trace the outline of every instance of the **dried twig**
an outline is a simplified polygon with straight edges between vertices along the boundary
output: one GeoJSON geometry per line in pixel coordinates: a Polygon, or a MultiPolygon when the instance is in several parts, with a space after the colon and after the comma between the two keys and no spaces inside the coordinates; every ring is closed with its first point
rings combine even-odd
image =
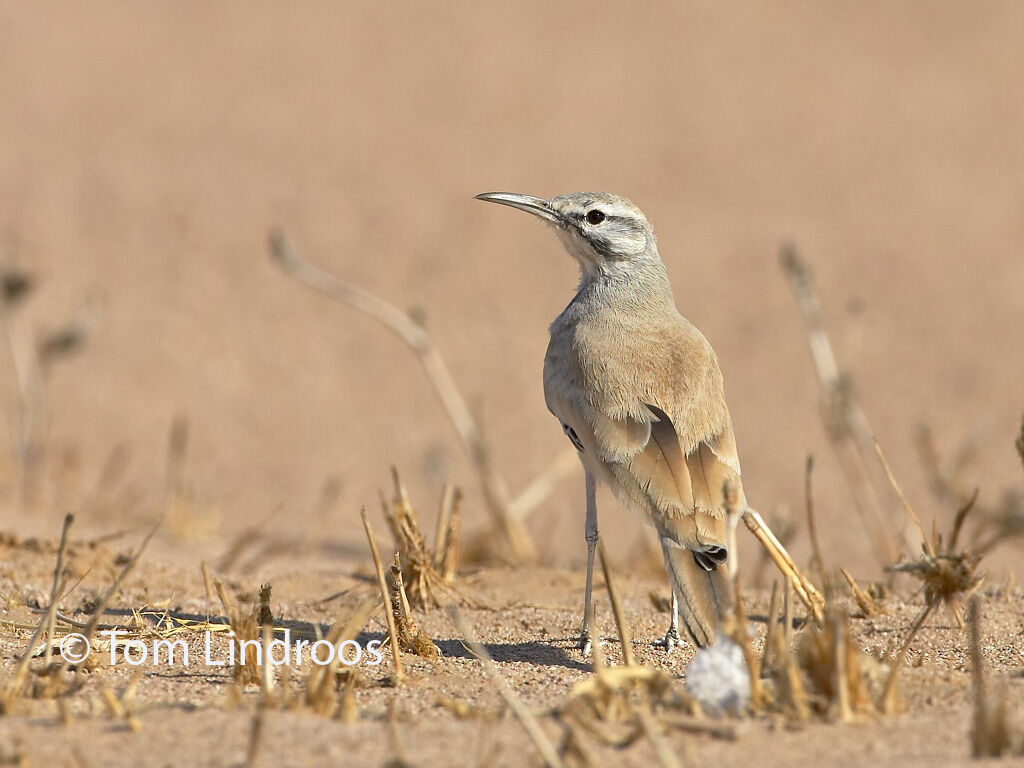
{"type": "Polygon", "coordinates": [[[536,548],[521,518],[512,512],[512,502],[505,482],[494,466],[481,431],[446,364],[427,331],[407,314],[385,301],[297,257],[283,231],[275,230],[269,234],[270,252],[275,261],[293,277],[331,298],[366,314],[392,331],[408,345],[416,355],[479,474],[487,502],[495,523],[506,539],[513,557],[521,561],[534,561],[538,558],[536,548]]]}
{"type": "Polygon", "coordinates": [[[820,302],[814,287],[810,270],[792,243],[785,243],[780,251],[780,264],[790,283],[807,327],[810,349],[822,395],[822,415],[830,440],[853,496],[858,513],[873,544],[873,550],[883,566],[895,561],[897,556],[884,520],[885,511],[873,482],[867,458],[874,432],[854,392],[850,375],[840,368],[824,325],[820,302]]]}
{"type": "Polygon", "coordinates": [[[335,647],[336,651],[332,656],[329,664],[314,664],[307,677],[305,698],[307,703],[321,714],[330,715],[335,712],[336,702],[336,686],[337,672],[342,655],[342,646],[346,641],[355,639],[369,617],[378,607],[376,596],[371,596],[358,605],[343,624],[339,618],[332,626],[325,639],[335,647]]]}
{"type": "Polygon", "coordinates": [[[802,572],[782,545],[767,526],[758,512],[748,507],[742,515],[742,519],[749,529],[762,544],[780,571],[792,582],[797,594],[819,624],[823,621],[824,599],[814,585],[802,572]]]}
{"type": "Polygon", "coordinates": [[[897,654],[887,678],[881,701],[881,707],[884,713],[892,715],[898,713],[898,706],[896,698],[896,686],[899,671],[905,659],[906,653],[912,641],[931,612],[935,604],[929,602],[921,611],[913,623],[897,654]]]}
{"type": "Polygon", "coordinates": [[[403,672],[400,651],[394,617],[390,607],[389,592],[381,559],[372,532],[365,508],[362,508],[360,514],[368,540],[377,576],[389,631],[389,639],[392,651],[394,667],[394,681],[397,686],[403,681],[403,672]]]}
{"type": "Polygon", "coordinates": [[[815,457],[808,453],[805,465],[805,505],[809,536],[811,542],[813,555],[810,568],[818,573],[819,578],[824,579],[825,573],[825,566],[817,530],[812,493],[812,477],[815,457]]]}
{"type": "Polygon", "coordinates": [[[873,445],[886,477],[901,503],[905,512],[918,529],[928,553],[934,555],[934,547],[929,540],[918,516],[910,504],[896,479],[877,439],[873,439],[873,445]]]}
{"type": "Polygon", "coordinates": [[[382,496],[381,501],[383,513],[403,565],[403,578],[408,582],[408,593],[414,607],[421,608],[441,605],[436,593],[443,592],[462,601],[474,602],[454,582],[458,565],[460,521],[459,503],[461,496],[457,489],[449,489],[443,494],[433,553],[428,549],[424,535],[420,529],[418,519],[397,469],[392,467],[393,501],[389,505],[382,496]]]}
{"type": "Polygon", "coordinates": [[[859,586],[851,574],[844,568],[839,570],[847,582],[850,588],[852,596],[865,617],[870,617],[877,611],[877,607],[870,595],[859,586]]]}
{"type": "Polygon", "coordinates": [[[974,691],[974,714],[971,732],[972,755],[976,758],[985,757],[999,757],[1015,749],[1024,755],[1024,741],[1014,745],[1014,735],[1007,716],[1005,696],[1002,690],[994,706],[989,700],[984,664],[981,648],[981,612],[980,599],[974,595],[969,602],[968,619],[970,626],[970,655],[972,667],[972,679],[974,691]]]}
{"type": "MultiPolygon", "coordinates": [[[[108,589],[101,597],[95,606],[93,614],[83,631],[86,648],[90,644],[108,604],[125,579],[134,568],[152,538],[162,523],[158,521],[149,531],[133,554],[124,565],[121,571],[108,589]]],[[[78,684],[80,674],[85,665],[79,664],[75,671],[75,684],[78,684]]]]}
{"type": "Polygon", "coordinates": [[[52,654],[52,646],[58,602],[65,581],[64,560],[68,539],[68,532],[74,520],[74,514],[67,514],[64,519],[57,556],[51,593],[45,616],[41,619],[20,660],[12,681],[4,695],[12,697],[20,696],[22,691],[31,660],[37,643],[44,636],[46,640],[46,649],[45,668],[50,666],[52,654]]]}
{"type": "Polygon", "coordinates": [[[474,637],[457,607],[449,606],[449,614],[458,631],[463,635],[465,643],[469,649],[481,662],[485,671],[497,688],[502,697],[525,729],[547,765],[551,768],[561,768],[563,763],[554,746],[528,708],[520,701],[502,675],[482,644],[474,637]]]}
{"type": "Polygon", "coordinates": [[[412,618],[409,603],[404,586],[400,557],[396,551],[394,562],[390,569],[390,604],[398,639],[399,646],[404,650],[425,658],[436,659],[440,657],[440,652],[434,643],[418,626],[412,618]]]}
{"type": "MultiPolygon", "coordinates": [[[[621,603],[617,589],[614,584],[607,561],[603,543],[599,541],[598,548],[603,573],[612,608],[623,649],[623,664],[628,665],[634,665],[635,661],[628,624],[626,623],[621,603]]],[[[596,642],[600,643],[599,637],[596,642]]]]}
{"type": "MultiPolygon", "coordinates": [[[[733,639],[741,648],[748,671],[750,691],[750,709],[756,712],[761,708],[764,698],[761,682],[761,670],[760,663],[754,652],[750,634],[745,603],[743,596],[740,575],[738,571],[733,577],[734,597],[734,622],[733,639]]],[[[773,620],[775,616],[769,615],[769,626],[773,620]]]]}

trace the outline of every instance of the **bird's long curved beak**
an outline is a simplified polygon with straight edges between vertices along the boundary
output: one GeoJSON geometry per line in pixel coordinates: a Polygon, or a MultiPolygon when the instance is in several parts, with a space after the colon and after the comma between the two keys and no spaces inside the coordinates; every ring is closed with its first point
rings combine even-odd
{"type": "Polygon", "coordinates": [[[561,219],[557,212],[553,210],[549,201],[533,196],[522,194],[493,192],[495,193],[483,193],[475,196],[475,199],[506,205],[522,210],[554,223],[561,223],[561,219]]]}

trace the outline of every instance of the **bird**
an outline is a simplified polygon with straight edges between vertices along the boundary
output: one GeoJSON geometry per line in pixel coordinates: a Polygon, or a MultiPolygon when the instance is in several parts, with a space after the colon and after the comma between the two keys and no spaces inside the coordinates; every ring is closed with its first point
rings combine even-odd
{"type": "Polygon", "coordinates": [[[586,502],[584,534],[587,550],[584,614],[579,647],[589,654],[594,557],[599,539],[596,497],[597,482],[606,483],[621,503],[656,530],[672,592],[672,611],[668,632],[656,643],[671,651],[681,644],[680,623],[691,643],[699,649],[713,644],[732,603],[731,575],[735,573],[737,523],[746,505],[737,448],[718,359],[704,335],[678,311],[652,227],[644,213],[630,200],[615,194],[593,192],[571,193],[548,199],[516,193],[482,193],[475,198],[527,211],[550,225],[581,270],[574,298],[552,323],[543,369],[544,402],[576,449],[584,469],[586,502]]]}

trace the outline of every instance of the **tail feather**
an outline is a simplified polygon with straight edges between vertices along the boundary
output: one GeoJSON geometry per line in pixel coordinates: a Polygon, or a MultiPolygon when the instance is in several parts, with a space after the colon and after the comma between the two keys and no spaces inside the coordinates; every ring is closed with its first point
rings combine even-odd
{"type": "Polygon", "coordinates": [[[679,616],[682,627],[696,647],[707,647],[713,643],[719,627],[732,606],[732,593],[728,579],[721,568],[713,567],[709,570],[699,562],[692,551],[663,541],[663,552],[669,581],[679,607],[679,616]]]}

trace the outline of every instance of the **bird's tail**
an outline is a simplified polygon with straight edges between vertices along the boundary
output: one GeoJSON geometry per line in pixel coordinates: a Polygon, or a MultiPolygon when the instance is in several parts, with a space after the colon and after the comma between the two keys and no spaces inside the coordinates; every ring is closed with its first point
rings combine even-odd
{"type": "Polygon", "coordinates": [[[709,569],[699,563],[691,550],[663,541],[663,553],[670,584],[677,603],[682,627],[693,643],[700,648],[709,646],[714,642],[717,632],[732,607],[732,589],[723,569],[714,564],[709,569]]]}

